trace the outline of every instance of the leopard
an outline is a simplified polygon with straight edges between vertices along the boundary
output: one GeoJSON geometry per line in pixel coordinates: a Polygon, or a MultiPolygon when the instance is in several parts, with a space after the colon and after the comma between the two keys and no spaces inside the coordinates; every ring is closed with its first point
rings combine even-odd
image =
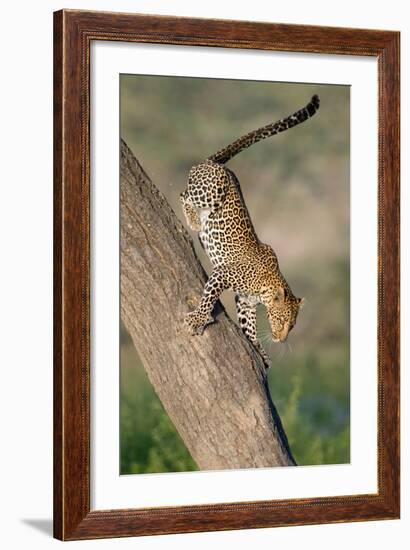
{"type": "Polygon", "coordinates": [[[261,303],[266,309],[273,343],[284,343],[295,326],[304,298],[296,297],[280,270],[277,255],[271,246],[261,242],[258,238],[245,203],[238,178],[233,171],[226,167],[226,163],[243,150],[260,141],[292,128],[308,120],[318,111],[320,104],[319,95],[314,95],[306,106],[291,115],[245,134],[190,169],[186,188],[180,195],[181,205],[188,227],[198,234],[199,240],[211,263],[212,269],[196,309],[187,313],[184,318],[184,324],[190,335],[202,335],[205,328],[216,321],[212,314],[216,303],[224,290],[234,291],[238,324],[245,336],[260,354],[267,369],[271,366],[271,359],[258,339],[256,318],[257,306],[261,303]]]}

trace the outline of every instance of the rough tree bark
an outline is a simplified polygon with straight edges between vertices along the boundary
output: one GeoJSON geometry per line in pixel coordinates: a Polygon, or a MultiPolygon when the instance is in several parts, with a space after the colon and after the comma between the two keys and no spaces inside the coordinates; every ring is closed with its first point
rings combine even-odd
{"type": "Polygon", "coordinates": [[[163,405],[200,469],[250,468],[295,465],[279,416],[271,400],[262,359],[219,305],[216,323],[207,327],[202,336],[189,336],[183,326],[183,315],[193,308],[201,295],[206,275],[195,253],[191,238],[164,198],[148,177],[126,144],[121,142],[121,315],[142,360],[150,380],[163,405]]]}

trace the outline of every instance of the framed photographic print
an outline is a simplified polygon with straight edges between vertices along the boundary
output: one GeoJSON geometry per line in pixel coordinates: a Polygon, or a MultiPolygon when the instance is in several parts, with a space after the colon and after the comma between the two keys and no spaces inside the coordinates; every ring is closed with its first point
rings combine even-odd
{"type": "Polygon", "coordinates": [[[55,249],[54,302],[54,534],[65,540],[399,518],[399,36],[398,32],[63,10],[54,14],[55,249]]]}

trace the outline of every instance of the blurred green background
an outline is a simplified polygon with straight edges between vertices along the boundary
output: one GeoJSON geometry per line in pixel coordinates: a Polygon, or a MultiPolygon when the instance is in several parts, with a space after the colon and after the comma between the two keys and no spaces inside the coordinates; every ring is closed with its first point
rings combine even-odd
{"type": "MultiPolygon", "coordinates": [[[[292,113],[306,104],[315,92],[321,97],[321,108],[313,119],[291,130],[255,145],[230,161],[228,165],[237,175],[259,238],[273,247],[277,254],[282,272],[296,295],[306,297],[306,304],[286,345],[272,344],[269,348],[274,363],[268,375],[271,394],[280,414],[294,455],[299,465],[348,463],[350,459],[349,295],[350,269],[349,171],[350,87],[336,86],[150,76],[122,75],[120,79],[121,134],[153,181],[165,195],[177,215],[183,220],[178,198],[185,185],[190,167],[245,133],[292,113]]],[[[196,470],[196,466],[164,410],[149,381],[128,334],[121,326],[121,397],[120,424],[121,474],[196,470]]],[[[221,300],[235,321],[233,293],[224,293],[221,300]]],[[[210,273],[210,265],[194,235],[196,247],[206,270],[210,273]]],[[[267,328],[266,317],[262,307],[257,315],[261,331],[267,328]]]]}

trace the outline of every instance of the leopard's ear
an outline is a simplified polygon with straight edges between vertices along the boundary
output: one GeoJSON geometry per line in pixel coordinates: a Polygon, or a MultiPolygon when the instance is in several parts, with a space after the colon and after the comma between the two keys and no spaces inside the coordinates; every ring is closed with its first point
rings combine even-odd
{"type": "Polygon", "coordinates": [[[304,306],[306,301],[305,298],[297,298],[297,303],[299,307],[299,309],[302,309],[304,306]]]}
{"type": "Polygon", "coordinates": [[[285,289],[282,287],[278,287],[278,288],[275,293],[274,297],[274,301],[279,304],[284,302],[285,298],[285,289]]]}

